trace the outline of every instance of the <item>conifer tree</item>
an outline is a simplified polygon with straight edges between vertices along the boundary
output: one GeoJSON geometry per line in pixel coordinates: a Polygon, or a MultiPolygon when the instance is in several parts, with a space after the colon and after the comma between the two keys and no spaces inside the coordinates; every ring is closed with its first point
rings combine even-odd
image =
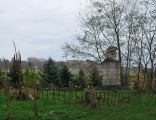
{"type": "Polygon", "coordinates": [[[69,83],[71,80],[71,74],[67,66],[65,65],[61,68],[60,73],[60,77],[61,85],[64,87],[69,87],[69,83]]]}
{"type": "Polygon", "coordinates": [[[78,74],[78,78],[80,86],[83,88],[85,87],[85,75],[83,70],[81,69],[80,69],[78,74]]]}
{"type": "Polygon", "coordinates": [[[59,82],[58,69],[55,63],[55,61],[50,58],[49,58],[44,65],[43,69],[43,73],[42,78],[44,83],[52,83],[57,86],[58,84],[59,86],[59,82]]]}
{"type": "Polygon", "coordinates": [[[90,79],[91,85],[95,86],[93,87],[100,85],[101,81],[102,81],[102,77],[96,67],[94,67],[90,73],[90,79]]]}

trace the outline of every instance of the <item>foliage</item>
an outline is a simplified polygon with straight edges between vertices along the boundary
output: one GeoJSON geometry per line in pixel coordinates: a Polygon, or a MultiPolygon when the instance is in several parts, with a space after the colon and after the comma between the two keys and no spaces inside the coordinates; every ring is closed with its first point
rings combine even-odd
{"type": "Polygon", "coordinates": [[[29,86],[33,85],[40,84],[41,77],[40,76],[40,71],[30,68],[26,68],[23,73],[23,79],[24,85],[29,85],[29,86]]]}
{"type": "Polygon", "coordinates": [[[71,82],[69,87],[75,89],[80,89],[80,86],[79,81],[77,75],[73,74],[71,74],[71,82]]]}
{"type": "Polygon", "coordinates": [[[15,67],[15,63],[13,61],[12,59],[12,61],[9,72],[9,76],[11,80],[11,82],[14,86],[18,83],[17,79],[18,81],[18,74],[15,67]]]}
{"type": "Polygon", "coordinates": [[[62,65],[64,66],[60,69],[60,81],[62,86],[65,87],[69,87],[69,83],[71,80],[71,73],[66,65],[62,65]]]}
{"type": "Polygon", "coordinates": [[[43,69],[43,76],[42,74],[43,83],[51,83],[57,86],[59,85],[59,81],[58,68],[56,66],[55,61],[50,58],[45,62],[43,69]]]}
{"type": "Polygon", "coordinates": [[[0,70],[0,87],[2,87],[1,84],[2,86],[2,82],[3,78],[2,80],[3,76],[3,73],[1,67],[0,70]]]}
{"type": "Polygon", "coordinates": [[[83,88],[85,88],[86,84],[85,79],[85,74],[83,70],[81,69],[80,69],[78,74],[78,78],[80,86],[83,88]]]}
{"type": "Polygon", "coordinates": [[[79,86],[79,83],[78,78],[75,74],[71,74],[71,82],[72,86],[79,86]]]}
{"type": "Polygon", "coordinates": [[[90,72],[90,84],[94,86],[96,86],[100,85],[102,80],[102,76],[101,76],[99,71],[98,71],[96,67],[94,67],[90,72]]]}
{"type": "Polygon", "coordinates": [[[22,74],[21,61],[21,57],[20,52],[18,53],[17,54],[16,49],[15,47],[15,52],[14,56],[12,60],[11,66],[9,72],[9,76],[13,85],[18,88],[21,89],[23,78],[22,74]]]}
{"type": "Polygon", "coordinates": [[[0,70],[0,81],[2,79],[3,73],[1,67],[0,70]]]}

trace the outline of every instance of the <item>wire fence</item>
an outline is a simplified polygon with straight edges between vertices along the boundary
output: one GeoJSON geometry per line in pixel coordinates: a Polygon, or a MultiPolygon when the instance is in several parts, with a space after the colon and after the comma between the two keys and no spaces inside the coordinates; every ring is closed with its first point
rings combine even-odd
{"type": "MultiPolygon", "coordinates": [[[[119,88],[121,89],[99,89],[95,90],[95,91],[92,96],[94,96],[94,98],[97,104],[104,104],[109,105],[113,104],[128,103],[142,100],[146,101],[150,99],[156,100],[156,92],[154,91],[145,91],[127,90],[123,89],[119,88]]],[[[41,97],[39,98],[44,98],[44,99],[53,101],[57,103],[78,103],[84,103],[86,95],[86,91],[84,90],[79,90],[67,88],[63,88],[55,87],[50,85],[48,86],[26,86],[22,89],[30,88],[33,95],[33,91],[37,91],[36,95],[41,97]]],[[[10,88],[11,93],[14,93],[15,89],[14,87],[10,87],[9,90],[10,88]]]]}
{"type": "MultiPolygon", "coordinates": [[[[146,101],[150,99],[156,100],[156,93],[153,91],[126,91],[118,90],[120,91],[108,90],[95,90],[95,92],[93,96],[95,96],[96,103],[99,104],[105,104],[109,105],[113,104],[128,103],[142,100],[146,101]]],[[[83,103],[83,102],[85,99],[85,90],[75,90],[60,88],[43,88],[41,93],[41,97],[46,98],[48,100],[52,100],[56,102],[67,103],[83,103]]]]}

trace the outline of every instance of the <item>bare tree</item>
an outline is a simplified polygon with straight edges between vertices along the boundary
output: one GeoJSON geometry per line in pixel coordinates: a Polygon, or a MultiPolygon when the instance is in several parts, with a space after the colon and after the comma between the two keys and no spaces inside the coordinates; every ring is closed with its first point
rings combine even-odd
{"type": "MultiPolygon", "coordinates": [[[[121,46],[123,45],[122,36],[123,38],[124,22],[124,18],[125,16],[124,11],[126,8],[126,4],[124,1],[120,2],[118,2],[115,0],[106,0],[103,2],[96,0],[98,1],[91,1],[91,7],[82,18],[82,35],[78,35],[77,40],[75,44],[68,44],[67,42],[63,48],[67,54],[68,51],[69,55],[75,56],[77,55],[79,56],[92,58],[96,60],[101,63],[105,60],[105,51],[107,47],[112,46],[117,46],[118,48],[118,57],[120,64],[120,71],[122,71],[122,61],[121,46]]],[[[122,72],[120,72],[121,74],[121,79],[122,77],[122,72]]]]}
{"type": "Polygon", "coordinates": [[[82,22],[81,33],[78,35],[75,43],[66,43],[63,48],[65,52],[65,55],[78,56],[95,59],[97,61],[101,63],[105,60],[105,53],[106,49],[110,46],[117,46],[118,50],[118,57],[120,64],[120,76],[122,85],[128,84],[130,80],[129,79],[129,73],[131,68],[136,67],[138,69],[136,82],[137,86],[141,81],[140,75],[143,71],[144,75],[145,81],[149,83],[151,88],[153,83],[154,75],[154,69],[156,46],[155,36],[156,28],[156,4],[155,0],[145,1],[147,0],[123,0],[119,1],[115,0],[107,0],[103,1],[97,0],[91,0],[91,5],[88,11],[87,11],[81,16],[82,22]],[[125,73],[124,73],[123,68],[126,68],[125,73]],[[123,76],[123,72],[125,75],[125,80],[123,76]],[[150,70],[150,77],[149,74],[149,68],[150,70]]]}
{"type": "Polygon", "coordinates": [[[135,1],[136,2],[132,2],[130,3],[129,1],[129,6],[126,12],[125,22],[126,26],[125,35],[124,34],[125,38],[125,42],[123,56],[123,63],[125,63],[125,84],[128,85],[129,83],[129,75],[130,69],[132,65],[132,61],[134,61],[133,57],[132,57],[135,51],[135,46],[139,39],[138,38],[138,34],[139,34],[138,30],[139,28],[137,20],[138,21],[136,18],[138,17],[138,15],[137,2],[135,1]]]}
{"type": "Polygon", "coordinates": [[[156,35],[156,7],[155,0],[150,0],[149,2],[145,1],[143,1],[143,4],[146,12],[145,13],[143,16],[144,17],[144,21],[141,25],[142,30],[143,30],[145,42],[144,40],[144,51],[147,52],[149,61],[149,66],[146,67],[149,67],[150,72],[149,72],[150,74],[148,78],[148,86],[151,90],[152,89],[154,81],[153,78],[154,80],[154,64],[156,56],[156,39],[155,41],[156,35]]]}

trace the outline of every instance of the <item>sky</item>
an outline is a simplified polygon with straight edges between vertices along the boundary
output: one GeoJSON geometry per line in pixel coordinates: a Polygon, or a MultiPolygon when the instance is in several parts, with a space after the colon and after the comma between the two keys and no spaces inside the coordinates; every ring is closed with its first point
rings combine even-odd
{"type": "Polygon", "coordinates": [[[70,42],[74,41],[76,35],[79,30],[80,21],[79,18],[79,12],[84,8],[86,4],[86,0],[0,0],[0,58],[12,59],[14,53],[14,49],[12,41],[15,41],[17,49],[20,50],[23,60],[25,60],[29,57],[45,58],[46,59],[50,57],[56,60],[64,60],[63,55],[63,51],[62,53],[61,46],[66,42],[70,42]]]}

